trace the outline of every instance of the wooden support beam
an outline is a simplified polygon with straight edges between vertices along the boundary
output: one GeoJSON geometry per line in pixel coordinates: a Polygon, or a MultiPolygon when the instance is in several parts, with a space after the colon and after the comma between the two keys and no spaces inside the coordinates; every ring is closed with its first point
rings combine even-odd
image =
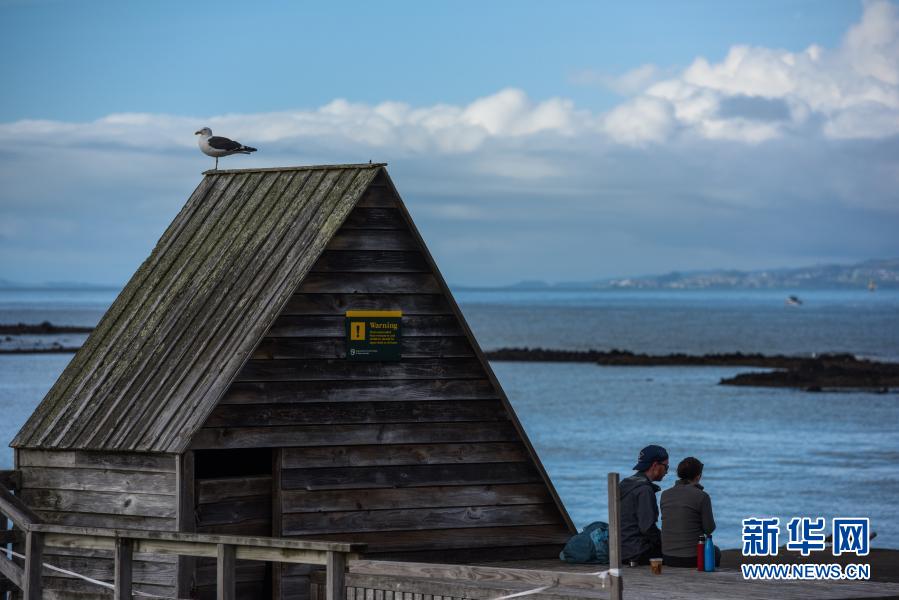
{"type": "Polygon", "coordinates": [[[114,600],[132,600],[133,568],[133,540],[126,538],[117,538],[115,543],[114,560],[114,581],[115,585],[114,596],[114,600]]]}
{"type": "Polygon", "coordinates": [[[236,558],[235,545],[219,544],[217,556],[217,600],[235,600],[236,596],[235,576],[236,572],[236,558]]]}
{"type": "Polygon", "coordinates": [[[0,485],[0,512],[11,520],[18,527],[24,530],[30,525],[41,522],[36,514],[17,497],[12,494],[5,486],[0,485]]]}
{"type": "Polygon", "coordinates": [[[621,566],[621,543],[619,473],[609,473],[607,477],[608,493],[609,550],[610,562],[610,581],[611,585],[610,600],[623,600],[623,581],[620,574],[621,566]]]}
{"type": "Polygon", "coordinates": [[[326,570],[326,596],[325,600],[344,600],[345,596],[346,554],[337,552],[328,552],[326,570]]]}
{"type": "Polygon", "coordinates": [[[22,568],[11,560],[7,558],[5,552],[0,555],[0,574],[11,582],[21,590],[23,586],[24,573],[22,568]]]}
{"type": "Polygon", "coordinates": [[[15,492],[20,488],[21,480],[21,472],[18,470],[0,470],[0,485],[7,488],[7,489],[15,492]]]}
{"type": "Polygon", "coordinates": [[[43,565],[42,561],[43,555],[43,534],[31,531],[26,532],[25,561],[23,580],[23,600],[42,600],[43,596],[42,589],[42,581],[41,577],[43,565]]]}

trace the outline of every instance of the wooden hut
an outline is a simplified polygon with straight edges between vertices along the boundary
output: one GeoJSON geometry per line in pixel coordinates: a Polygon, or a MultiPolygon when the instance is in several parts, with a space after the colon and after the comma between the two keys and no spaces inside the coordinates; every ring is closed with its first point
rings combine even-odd
{"type": "MultiPolygon", "coordinates": [[[[555,557],[574,527],[382,164],[207,171],[200,185],[13,441],[23,500],[48,523],[130,529],[263,535],[368,543],[371,557],[451,561],[555,557]],[[357,361],[347,359],[347,310],[401,311],[401,354],[391,360],[357,361]]],[[[208,595],[214,588],[214,564],[139,556],[133,573],[138,590],[161,595],[208,595]]],[[[238,560],[238,592],[246,597],[300,598],[308,588],[307,571],[238,560]]],[[[45,562],[111,581],[112,561],[105,553],[46,548],[45,562]]],[[[87,582],[45,576],[46,587],[96,592],[87,582]]]]}

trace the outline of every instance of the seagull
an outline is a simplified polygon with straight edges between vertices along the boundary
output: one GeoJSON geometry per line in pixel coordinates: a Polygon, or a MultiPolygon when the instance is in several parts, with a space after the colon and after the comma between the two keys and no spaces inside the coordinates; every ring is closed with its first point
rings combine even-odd
{"type": "Polygon", "coordinates": [[[258,150],[255,148],[245,146],[238,142],[224,137],[217,136],[213,136],[211,128],[205,127],[194,133],[199,136],[198,141],[199,148],[203,153],[216,158],[215,169],[217,170],[219,156],[222,157],[234,154],[249,154],[258,150]]]}

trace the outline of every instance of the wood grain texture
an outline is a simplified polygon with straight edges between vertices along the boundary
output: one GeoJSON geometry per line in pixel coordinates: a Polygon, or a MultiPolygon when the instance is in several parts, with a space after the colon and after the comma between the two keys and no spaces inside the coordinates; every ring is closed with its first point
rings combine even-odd
{"type": "Polygon", "coordinates": [[[540,505],[480,506],[428,508],[385,510],[349,511],[318,513],[297,513],[285,514],[283,518],[283,530],[285,535],[327,534],[345,532],[402,531],[504,526],[545,525],[557,523],[558,519],[552,504],[540,505]]]}
{"type": "Polygon", "coordinates": [[[429,464],[475,463],[484,462],[522,462],[526,460],[526,454],[521,443],[467,443],[465,444],[429,444],[307,447],[283,448],[283,468],[354,467],[429,464]]]}
{"type": "Polygon", "coordinates": [[[319,294],[293,294],[281,314],[283,316],[344,316],[347,310],[401,310],[405,316],[426,315],[450,315],[450,310],[442,295],[434,294],[350,294],[340,293],[334,294],[323,293],[319,294]]]}
{"type": "Polygon", "coordinates": [[[281,487],[285,490],[302,489],[311,490],[358,489],[435,486],[440,485],[462,485],[520,483],[532,483],[538,480],[535,469],[528,463],[479,463],[473,464],[417,465],[370,467],[348,467],[305,469],[289,469],[282,471],[281,487]]]}
{"type": "Polygon", "coordinates": [[[352,211],[342,225],[342,229],[347,230],[355,229],[392,230],[405,230],[407,229],[404,221],[398,210],[389,208],[375,208],[359,207],[352,211]]]}
{"type": "Polygon", "coordinates": [[[204,428],[194,437],[193,449],[209,449],[310,446],[354,445],[427,443],[494,442],[506,442],[517,441],[518,437],[513,427],[507,422],[490,423],[472,423],[353,425],[225,428],[221,429],[204,428]]]}
{"type": "Polygon", "coordinates": [[[552,500],[547,492],[538,484],[492,484],[486,485],[444,486],[347,490],[285,490],[282,496],[283,514],[293,513],[339,511],[429,508],[453,506],[466,506],[487,503],[492,506],[545,503],[552,500]]]}
{"type": "Polygon", "coordinates": [[[395,251],[419,251],[419,247],[411,235],[405,231],[387,231],[340,229],[328,244],[326,249],[336,251],[374,250],[395,251]]]}
{"type": "Polygon", "coordinates": [[[288,359],[278,360],[267,359],[259,360],[250,359],[237,376],[236,382],[309,381],[380,380],[439,379],[481,379],[484,373],[479,370],[477,360],[468,358],[438,359],[409,359],[394,362],[353,362],[342,359],[325,359],[303,360],[288,359]]]}
{"type": "Polygon", "coordinates": [[[325,403],[294,404],[284,405],[279,404],[225,405],[217,407],[206,423],[205,427],[216,427],[245,426],[250,427],[370,423],[395,423],[489,421],[506,420],[505,410],[497,400],[475,400],[471,401],[438,401],[423,403],[414,401],[325,403]]]}
{"type": "MultiPolygon", "coordinates": [[[[461,529],[445,529],[416,531],[337,533],[328,534],[328,540],[337,541],[352,541],[369,544],[367,554],[397,551],[420,551],[489,548],[536,545],[550,545],[557,544],[556,556],[570,536],[566,527],[559,525],[530,525],[517,527],[477,527],[461,529]]],[[[316,536],[296,536],[296,539],[314,539],[316,536]]]]}
{"type": "MultiPolygon", "coordinates": [[[[302,338],[265,338],[254,351],[251,358],[255,360],[274,359],[345,359],[347,346],[345,338],[333,337],[306,337],[302,338]]],[[[475,355],[466,339],[462,337],[404,337],[401,341],[401,353],[403,359],[435,358],[470,358],[475,355]]]]}
{"type": "Polygon", "coordinates": [[[131,494],[123,492],[102,492],[78,490],[26,489],[21,492],[22,499],[36,511],[89,512],[117,515],[138,515],[156,517],[174,518],[177,512],[175,499],[169,495],[143,494],[131,494]]]}
{"type": "Polygon", "coordinates": [[[197,479],[197,503],[201,505],[241,498],[266,495],[271,493],[272,485],[272,476],[259,476],[226,477],[213,479],[197,479]]]}
{"type": "Polygon", "coordinates": [[[75,469],[34,467],[22,469],[22,489],[32,489],[37,488],[63,490],[78,490],[104,492],[117,492],[129,494],[143,493],[174,496],[176,492],[175,473],[152,473],[111,469],[75,469]]]}
{"type": "Polygon", "coordinates": [[[175,473],[177,456],[169,454],[94,452],[88,451],[51,451],[28,449],[23,448],[18,451],[20,468],[31,467],[47,467],[73,469],[84,469],[171,473],[175,473]]]}
{"type": "Polygon", "coordinates": [[[316,293],[326,293],[339,294],[343,293],[388,294],[435,294],[440,293],[440,288],[435,278],[430,274],[410,274],[374,273],[356,274],[350,279],[339,273],[309,273],[296,291],[301,294],[316,293]]]}
{"type": "Polygon", "coordinates": [[[497,398],[496,391],[485,378],[464,380],[402,380],[382,381],[378,380],[360,381],[296,382],[238,382],[233,384],[222,400],[222,404],[265,404],[280,403],[338,402],[415,400],[421,402],[458,399],[463,400],[488,399],[497,398]]]}
{"type": "Polygon", "coordinates": [[[326,250],[312,267],[311,272],[341,273],[350,278],[356,273],[426,273],[430,270],[419,251],[371,250],[326,250]]]}

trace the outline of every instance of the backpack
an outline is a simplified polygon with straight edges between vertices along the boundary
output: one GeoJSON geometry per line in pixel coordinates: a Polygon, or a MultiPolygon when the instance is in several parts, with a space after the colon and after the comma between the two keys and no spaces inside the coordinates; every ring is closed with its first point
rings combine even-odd
{"type": "Polygon", "coordinates": [[[570,563],[592,563],[609,564],[609,543],[608,524],[604,522],[593,522],[585,527],[582,531],[569,539],[559,556],[561,560],[570,563]]]}

